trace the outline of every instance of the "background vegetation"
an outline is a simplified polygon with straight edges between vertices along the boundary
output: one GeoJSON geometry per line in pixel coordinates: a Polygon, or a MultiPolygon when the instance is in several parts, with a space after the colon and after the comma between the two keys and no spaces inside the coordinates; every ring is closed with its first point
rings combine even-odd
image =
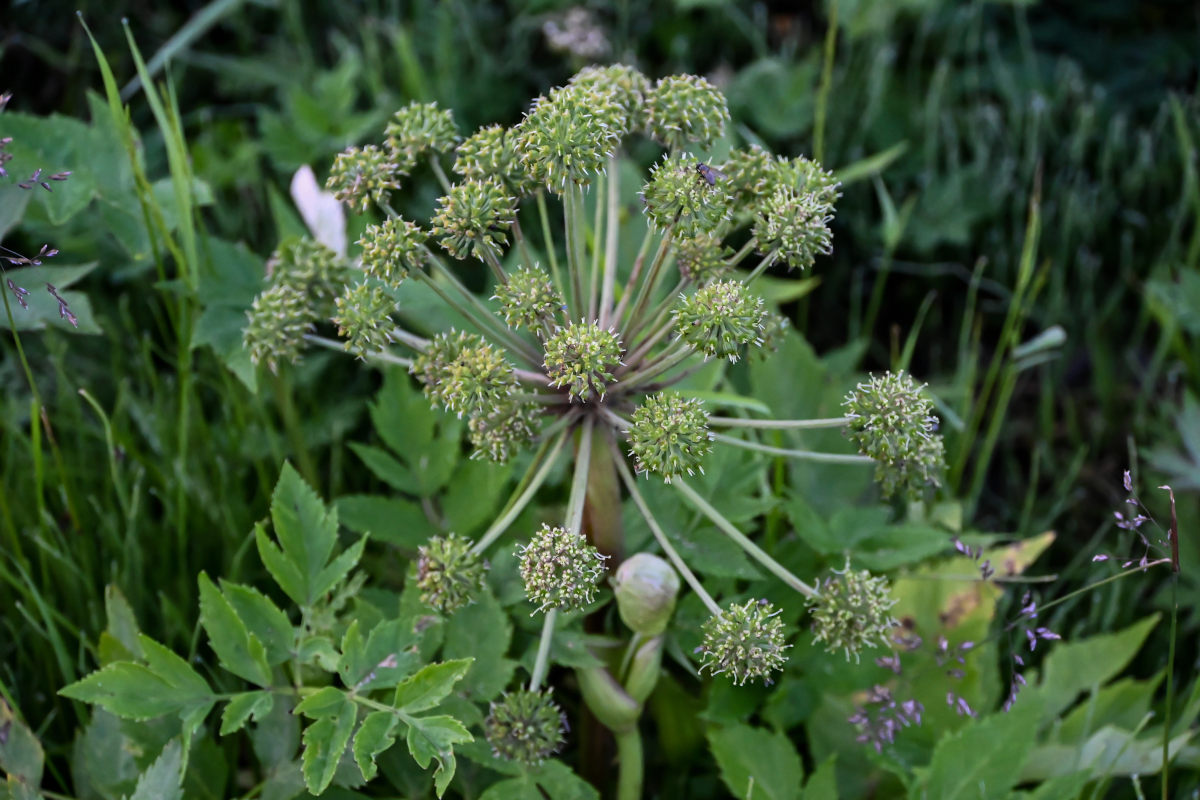
{"type": "MultiPolygon", "coordinates": [[[[12,100],[0,118],[15,182],[36,167],[73,174],[50,194],[0,185],[0,238],[7,250],[30,255],[49,242],[61,252],[43,267],[10,268],[9,276],[39,293],[45,269],[69,294],[78,332],[50,304],[25,315],[7,298],[21,336],[4,336],[0,425],[0,695],[27,721],[46,750],[46,787],[71,796],[122,796],[130,774],[99,775],[101,733],[88,709],[55,693],[95,667],[97,642],[113,616],[115,584],[141,629],[179,651],[196,653],[197,573],[252,583],[262,580],[249,531],[264,516],[283,461],[290,460],[324,498],[353,498],[385,488],[355,457],[350,443],[380,443],[369,409],[382,380],[336,354],[319,355],[275,378],[239,362],[240,328],[267,256],[284,235],[303,230],[286,196],[292,173],[306,163],[324,175],[336,151],[374,136],[394,109],[415,98],[452,108],[464,131],[489,121],[516,122],[530,99],[591,59],[550,47],[542,26],[566,8],[555,2],[216,3],[207,4],[81,3],[80,7],[128,100],[136,142],[107,114],[100,69],[80,22],[57,4],[18,4],[7,13],[0,70],[12,100]],[[136,86],[126,29],[173,94],[158,110],[136,86]],[[196,196],[176,190],[194,177],[196,196]]],[[[722,84],[739,134],[784,154],[812,154],[844,179],[832,255],[813,274],[820,284],[786,309],[817,352],[836,350],[858,371],[909,363],[939,398],[951,467],[948,495],[959,498],[969,526],[1022,539],[1053,529],[1058,536],[1038,567],[1072,589],[1112,573],[1092,556],[1140,557],[1140,544],[1114,528],[1112,510],[1123,506],[1122,470],[1131,468],[1146,504],[1165,520],[1164,482],[1174,486],[1183,541],[1175,663],[1178,692],[1191,692],[1199,652],[1200,560],[1194,526],[1200,515],[1200,101],[1196,96],[1200,21],[1189,3],[939,3],[768,4],[679,0],[596,9],[609,46],[601,60],[628,60],[652,77],[687,69],[722,84]]],[[[1170,606],[1168,583],[1154,574],[1107,585],[1057,606],[1042,621],[1069,640],[1127,628],[1170,606]]],[[[662,777],[662,795],[722,796],[713,767],[694,763],[695,744],[665,738],[650,758],[681,765],[678,786],[662,777]]],[[[1158,679],[1172,636],[1160,623],[1119,678],[1158,679]]],[[[368,555],[367,570],[399,584],[403,568],[383,548],[368,555]]],[[[1129,794],[1129,780],[1095,784],[1096,796],[1129,794]]],[[[1184,769],[1175,796],[1192,796],[1200,778],[1184,769]]],[[[806,697],[771,701],[804,717],[806,697]]],[[[690,699],[660,693],[659,703],[685,708],[690,699]]],[[[808,743],[803,756],[814,766],[821,748],[808,743]]],[[[387,544],[410,550],[424,537],[387,544]]]]}

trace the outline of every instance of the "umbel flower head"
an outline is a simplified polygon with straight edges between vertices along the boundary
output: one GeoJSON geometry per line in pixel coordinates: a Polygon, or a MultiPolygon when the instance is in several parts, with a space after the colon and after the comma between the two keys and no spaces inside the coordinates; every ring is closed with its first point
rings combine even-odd
{"type": "Polygon", "coordinates": [[[417,572],[417,584],[422,602],[443,613],[450,613],[472,602],[482,590],[487,566],[471,548],[472,542],[452,532],[444,536],[434,537],[418,549],[417,572]]]}
{"type": "Polygon", "coordinates": [[[802,156],[790,159],[784,158],[777,158],[774,171],[776,183],[801,193],[813,195],[816,203],[825,206],[827,214],[831,214],[835,203],[841,195],[841,185],[832,172],[825,170],[817,162],[802,156]]]}
{"type": "Polygon", "coordinates": [[[464,178],[478,180],[494,178],[502,182],[510,193],[518,197],[532,194],[538,187],[520,160],[515,147],[515,134],[509,129],[497,124],[483,127],[458,146],[453,170],[464,178]]]}
{"type": "Polygon", "coordinates": [[[896,602],[890,595],[890,586],[885,576],[873,576],[867,571],[847,570],[825,580],[820,584],[818,596],[810,600],[814,641],[823,642],[830,653],[842,649],[848,660],[852,655],[857,661],[863,648],[885,645],[896,623],[889,612],[896,602]]]}
{"type": "Polygon", "coordinates": [[[712,436],[708,427],[708,418],[699,399],[687,398],[676,392],[662,392],[649,396],[635,412],[628,434],[637,471],[659,474],[668,484],[673,478],[703,470],[700,462],[712,449],[712,436]]]}
{"type": "Polygon", "coordinates": [[[695,160],[681,155],[666,157],[652,168],[650,181],[644,187],[643,198],[648,217],[658,230],[672,229],[681,237],[688,238],[712,232],[723,221],[729,217],[730,196],[719,181],[711,184],[697,172],[695,160]]]}
{"type": "Polygon", "coordinates": [[[298,360],[304,341],[303,337],[312,329],[316,318],[303,291],[289,284],[281,283],[270,287],[255,298],[248,314],[248,324],[243,333],[244,343],[254,364],[266,364],[273,372],[277,372],[279,363],[293,363],[298,360]]]}
{"type": "Polygon", "coordinates": [[[725,173],[727,186],[734,193],[734,210],[747,210],[753,212],[780,182],[777,159],[757,144],[752,144],[747,149],[734,149],[720,169],[725,173]]]}
{"type": "Polygon", "coordinates": [[[783,623],[778,618],[779,611],[766,601],[750,599],[741,605],[733,604],[725,611],[710,618],[703,626],[703,642],[699,650],[702,655],[702,670],[706,669],[713,674],[726,674],[738,685],[760,678],[769,686],[772,673],[782,668],[787,659],[784,651],[792,645],[786,644],[783,623]]]}
{"type": "Polygon", "coordinates": [[[504,402],[512,392],[516,384],[512,366],[504,358],[502,352],[479,335],[454,330],[438,334],[414,360],[411,371],[423,385],[427,397],[460,416],[481,414],[497,404],[504,402]]]}
{"type": "Polygon", "coordinates": [[[575,85],[553,89],[548,97],[538,98],[523,120],[515,128],[517,150],[533,179],[552,190],[562,193],[570,182],[582,185],[589,183],[602,169],[626,131],[628,122],[624,111],[611,91],[601,91],[587,85],[575,85]]]}
{"type": "Polygon", "coordinates": [[[388,148],[402,172],[409,173],[421,156],[428,152],[446,152],[452,149],[459,139],[451,110],[438,108],[436,103],[418,103],[414,102],[396,112],[386,128],[385,133],[388,148]]]}
{"type": "Polygon", "coordinates": [[[452,187],[449,193],[440,200],[438,212],[434,218],[432,231],[439,239],[444,249],[457,259],[464,259],[471,255],[481,258],[486,254],[498,259],[507,243],[507,231],[516,220],[516,201],[495,177],[481,180],[469,179],[452,187]]]}
{"type": "Polygon", "coordinates": [[[672,151],[681,150],[691,143],[702,149],[707,149],[722,135],[730,118],[727,103],[723,94],[703,77],[683,74],[661,78],[646,98],[646,130],[649,135],[672,151]]]}
{"type": "Polygon", "coordinates": [[[881,376],[872,376],[868,382],[861,384],[843,400],[843,406],[850,421],[845,432],[862,453],[878,461],[876,474],[885,498],[901,490],[910,497],[919,495],[925,485],[938,485],[940,473],[944,467],[944,452],[941,437],[937,432],[938,419],[932,414],[933,404],[923,393],[923,387],[902,371],[895,373],[889,371],[881,376]]]}
{"type": "Polygon", "coordinates": [[[360,148],[352,147],[337,155],[326,183],[326,188],[333,191],[335,198],[361,213],[367,212],[372,203],[386,203],[392,190],[399,189],[398,176],[404,172],[388,152],[374,145],[367,145],[360,148]]]}
{"type": "Polygon", "coordinates": [[[520,572],[528,599],[537,604],[539,612],[550,609],[575,610],[594,601],[597,582],[603,574],[605,557],[580,534],[561,527],[552,527],[544,524],[527,544],[519,547],[520,572]]]}
{"type": "Polygon", "coordinates": [[[326,310],[345,285],[352,271],[348,264],[327,246],[308,237],[288,239],[281,243],[268,260],[265,268],[269,286],[286,285],[299,291],[305,298],[309,306],[317,316],[326,316],[326,310]]]}
{"type": "Polygon", "coordinates": [[[585,402],[596,396],[603,398],[607,384],[613,379],[613,370],[619,365],[622,352],[620,341],[612,331],[600,328],[595,322],[572,322],[556,331],[545,343],[544,367],[552,385],[557,388],[568,387],[571,400],[585,402]]]}
{"type": "Polygon", "coordinates": [[[551,691],[528,690],[521,689],[505,693],[499,700],[491,702],[488,718],[484,721],[485,736],[497,757],[529,765],[536,765],[559,751],[564,743],[567,726],[566,716],[551,698],[551,691]]]}
{"type": "Polygon", "coordinates": [[[502,314],[507,325],[517,329],[536,330],[540,325],[552,323],[557,312],[563,308],[563,300],[548,274],[538,267],[522,267],[510,275],[507,283],[496,287],[495,297],[499,300],[502,314]]]}
{"type": "Polygon", "coordinates": [[[538,411],[537,406],[530,402],[518,402],[510,399],[499,402],[481,413],[471,417],[468,424],[470,441],[474,449],[471,457],[505,464],[523,447],[532,442],[537,433],[538,411]]]}
{"type": "Polygon", "coordinates": [[[732,250],[722,244],[721,238],[715,234],[708,233],[689,238],[675,239],[676,263],[682,276],[698,286],[703,286],[725,275],[730,269],[727,259],[732,255],[732,250]]]}
{"type": "Polygon", "coordinates": [[[805,269],[812,266],[818,254],[827,255],[832,252],[832,234],[827,224],[831,221],[830,208],[818,193],[801,191],[781,185],[763,203],[755,222],[754,233],[761,253],[775,252],[790,267],[805,269]]]}
{"type": "Polygon", "coordinates": [[[361,257],[365,274],[395,289],[407,277],[409,270],[421,269],[424,256],[424,245],[429,235],[413,222],[392,216],[380,224],[367,226],[358,242],[362,249],[361,257]]]}
{"type": "Polygon", "coordinates": [[[339,335],[346,338],[345,348],[364,358],[367,353],[380,350],[392,341],[393,323],[390,316],[395,307],[395,302],[379,287],[363,282],[350,288],[336,300],[336,312],[332,321],[337,325],[339,335]]]}
{"type": "Polygon", "coordinates": [[[708,284],[684,299],[674,313],[677,333],[682,340],[707,357],[726,357],[732,362],[737,361],[741,347],[760,342],[760,335],[767,313],[762,299],[751,295],[741,280],[725,280],[708,284]]]}
{"type": "Polygon", "coordinates": [[[643,127],[645,114],[644,103],[651,89],[649,79],[634,67],[622,64],[614,64],[602,67],[594,66],[585,67],[568,81],[570,85],[582,86],[590,90],[611,93],[613,99],[624,111],[629,129],[639,129],[643,127]]]}

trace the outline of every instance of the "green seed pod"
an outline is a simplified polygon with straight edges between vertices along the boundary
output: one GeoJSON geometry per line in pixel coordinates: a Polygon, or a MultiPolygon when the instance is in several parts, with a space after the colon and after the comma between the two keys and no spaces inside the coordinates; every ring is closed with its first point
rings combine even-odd
{"type": "Polygon", "coordinates": [[[516,379],[511,365],[504,358],[502,352],[478,335],[453,330],[438,334],[414,360],[410,371],[423,385],[426,396],[435,404],[442,404],[449,410],[461,416],[485,415],[498,405],[504,404],[516,386],[516,379]]]}
{"type": "Polygon", "coordinates": [[[535,765],[559,751],[564,743],[567,726],[566,716],[552,700],[550,691],[522,690],[505,693],[499,700],[491,702],[489,714],[483,725],[486,738],[497,757],[529,765],[535,765]]]}
{"type": "Polygon", "coordinates": [[[681,150],[690,142],[702,149],[707,149],[723,134],[730,117],[726,100],[723,94],[703,77],[681,74],[660,79],[646,99],[646,130],[649,135],[673,151],[681,150]]]}
{"type": "Polygon", "coordinates": [[[449,193],[440,199],[437,213],[432,221],[432,231],[446,251],[456,258],[464,259],[471,255],[483,259],[485,253],[499,259],[508,241],[507,232],[516,220],[516,201],[495,177],[481,180],[467,180],[452,187],[449,193]]]}
{"type": "Polygon", "coordinates": [[[513,131],[497,124],[481,128],[458,146],[453,170],[464,178],[478,180],[493,178],[500,180],[512,194],[518,197],[529,195],[536,191],[539,185],[530,175],[518,155],[513,131]]]}
{"type": "Polygon", "coordinates": [[[779,158],[775,166],[775,177],[777,185],[790,188],[801,194],[812,194],[817,203],[826,207],[827,213],[831,215],[836,201],[841,197],[840,184],[832,172],[825,170],[816,162],[802,156],[791,159],[779,158]]]}
{"type": "Polygon", "coordinates": [[[686,398],[676,392],[662,392],[648,396],[635,412],[628,433],[637,471],[658,474],[668,483],[674,478],[703,471],[701,461],[712,449],[712,439],[702,401],[694,398],[686,398]]]}
{"type": "Polygon", "coordinates": [[[780,670],[787,659],[784,651],[792,645],[786,644],[783,625],[777,616],[780,612],[766,601],[747,600],[743,605],[732,604],[724,613],[713,616],[703,625],[702,662],[701,668],[715,674],[728,674],[737,686],[761,677],[769,686],[773,671],[780,670]]]}
{"type": "Polygon", "coordinates": [[[817,254],[826,255],[832,254],[832,234],[827,224],[831,219],[829,206],[822,202],[818,194],[798,191],[786,186],[780,186],[763,203],[756,219],[753,231],[758,243],[759,251],[764,253],[775,252],[790,267],[806,269],[814,265],[817,254]]]}
{"type": "Polygon", "coordinates": [[[388,148],[405,173],[411,170],[421,156],[428,152],[447,152],[455,146],[459,138],[452,112],[438,108],[436,103],[423,104],[414,102],[396,112],[384,131],[388,148]]]}
{"type": "Polygon", "coordinates": [[[510,401],[498,403],[481,414],[471,417],[469,421],[469,437],[474,448],[472,458],[489,460],[496,463],[507,463],[519,449],[534,441],[537,431],[538,407],[533,403],[520,403],[510,401]]]}
{"type": "Polygon", "coordinates": [[[570,182],[585,186],[604,168],[608,159],[616,149],[627,125],[625,113],[612,92],[598,90],[585,84],[558,88],[551,91],[548,97],[539,97],[525,117],[514,129],[516,136],[516,150],[533,179],[555,192],[562,193],[570,182]]]}
{"type": "Polygon", "coordinates": [[[388,152],[374,145],[368,145],[360,148],[352,147],[337,155],[326,183],[326,188],[333,192],[336,199],[346,204],[360,213],[366,212],[373,203],[386,203],[392,190],[400,189],[399,176],[404,172],[388,152]]]}
{"type": "Polygon", "coordinates": [[[247,315],[248,321],[243,333],[243,341],[254,364],[266,364],[272,372],[277,372],[279,363],[296,363],[304,346],[304,336],[312,330],[316,318],[303,291],[287,284],[277,284],[268,288],[256,297],[247,315]]]}
{"type": "Polygon", "coordinates": [[[269,286],[287,285],[303,293],[314,314],[323,317],[335,298],[340,294],[353,273],[347,262],[326,246],[308,237],[290,239],[281,243],[267,261],[266,270],[269,286]]]}
{"type": "Polygon", "coordinates": [[[641,129],[645,123],[645,100],[651,89],[649,79],[634,67],[622,64],[615,64],[602,67],[592,66],[586,67],[570,79],[569,84],[575,86],[581,86],[591,90],[611,94],[615,101],[624,112],[627,122],[624,127],[631,129],[641,129]]]}
{"type": "Polygon", "coordinates": [[[345,347],[363,359],[367,353],[380,350],[392,342],[393,322],[390,315],[395,308],[395,302],[379,287],[364,282],[349,288],[336,301],[336,312],[332,319],[338,330],[338,334],[346,339],[345,347]]]}
{"type": "Polygon", "coordinates": [[[638,553],[622,563],[613,580],[614,593],[621,618],[630,629],[644,636],[656,637],[665,631],[671,619],[680,587],[680,579],[675,571],[667,561],[651,553],[638,553]]]}
{"type": "Polygon", "coordinates": [[[503,317],[508,327],[535,331],[541,324],[552,324],[564,304],[560,294],[555,288],[549,275],[542,269],[535,267],[523,267],[510,275],[507,283],[496,287],[495,297],[499,300],[503,317]]]}
{"type": "Polygon", "coordinates": [[[872,377],[868,382],[859,384],[842,403],[850,422],[845,432],[862,453],[877,461],[876,477],[886,498],[900,490],[910,497],[918,497],[926,485],[939,486],[939,477],[945,466],[942,438],[937,432],[938,420],[933,414],[933,404],[923,393],[923,387],[902,371],[872,377]]]}
{"type": "Polygon", "coordinates": [[[738,361],[741,347],[750,344],[761,344],[761,332],[767,315],[762,298],[751,295],[741,280],[723,280],[702,287],[689,297],[685,297],[674,313],[677,333],[682,340],[707,357],[726,357],[732,362],[738,361]]]}
{"type": "Polygon", "coordinates": [[[429,235],[417,225],[404,219],[389,218],[380,224],[367,226],[358,242],[362,249],[362,262],[365,273],[392,288],[397,288],[407,276],[410,270],[421,270],[424,259],[424,245],[429,235]]]}
{"type": "Polygon", "coordinates": [[[651,176],[642,193],[647,216],[657,230],[664,231],[672,227],[677,235],[685,239],[713,232],[721,222],[729,218],[731,198],[720,180],[711,184],[697,172],[695,160],[683,155],[667,156],[652,168],[651,176]]]}
{"type": "Polygon", "coordinates": [[[889,581],[883,576],[874,577],[867,571],[847,570],[823,581],[819,587],[819,596],[810,600],[814,640],[824,643],[829,653],[842,649],[848,661],[851,656],[858,662],[860,652],[865,648],[885,645],[897,623],[888,612],[897,602],[891,597],[889,581]]]}
{"type": "Polygon", "coordinates": [[[588,322],[572,322],[559,329],[545,343],[544,368],[553,388],[569,387],[570,400],[585,402],[594,397],[604,398],[607,384],[613,379],[612,371],[619,365],[622,350],[620,342],[613,331],[601,329],[597,324],[588,322]]]}
{"type": "Polygon", "coordinates": [[[443,613],[450,613],[472,602],[483,588],[487,565],[471,550],[472,542],[453,533],[443,536],[434,537],[418,549],[417,572],[417,584],[422,602],[443,613]]]}
{"type": "Polygon", "coordinates": [[[757,145],[750,145],[747,149],[734,149],[720,169],[725,173],[728,188],[734,195],[734,208],[740,212],[755,212],[763,201],[773,193],[780,183],[777,161],[769,152],[757,145]]]}

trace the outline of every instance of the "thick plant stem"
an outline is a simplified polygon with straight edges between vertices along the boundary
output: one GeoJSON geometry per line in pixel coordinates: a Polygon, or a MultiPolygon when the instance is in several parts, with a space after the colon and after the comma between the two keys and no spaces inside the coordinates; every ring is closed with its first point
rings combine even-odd
{"type": "Polygon", "coordinates": [[[604,271],[602,283],[600,307],[600,327],[606,327],[611,319],[617,268],[619,225],[619,168],[615,153],[608,162],[606,193],[607,200],[606,233],[604,249],[604,271]]]}
{"type": "Polygon", "coordinates": [[[684,480],[676,478],[672,483],[685,497],[689,502],[708,518],[747,553],[787,585],[810,599],[816,599],[819,595],[818,591],[794,575],[737,529],[734,525],[694,490],[684,480]]]}
{"type": "Polygon", "coordinates": [[[639,730],[636,725],[626,731],[616,734],[618,770],[617,800],[637,800],[642,797],[644,774],[644,761],[642,743],[639,730]]]}
{"type": "Polygon", "coordinates": [[[545,615],[543,627],[535,662],[528,687],[532,691],[539,689],[548,671],[550,647],[558,613],[557,609],[552,608],[545,615]]]}
{"type": "Polygon", "coordinates": [[[602,434],[606,441],[592,448],[583,524],[589,542],[610,559],[610,566],[614,568],[623,560],[624,540],[621,513],[621,497],[616,465],[613,456],[615,445],[612,429],[605,425],[602,434]]]}

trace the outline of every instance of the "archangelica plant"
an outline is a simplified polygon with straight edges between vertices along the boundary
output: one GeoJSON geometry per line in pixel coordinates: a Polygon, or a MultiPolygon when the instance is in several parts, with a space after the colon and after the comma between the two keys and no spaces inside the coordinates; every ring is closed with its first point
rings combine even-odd
{"type": "Polygon", "coordinates": [[[503,514],[474,542],[450,534],[422,547],[416,577],[428,606],[448,613],[465,604],[483,580],[484,555],[534,497],[569,441],[575,445],[568,506],[560,527],[542,527],[518,553],[529,601],[545,616],[541,645],[527,690],[511,692],[494,705],[487,729],[497,753],[534,762],[555,750],[562,737],[558,711],[542,688],[557,614],[591,605],[608,557],[620,561],[622,483],[672,565],[711,611],[699,653],[702,668],[743,682],[770,679],[787,659],[787,632],[775,608],[764,600],[732,598],[724,608],[711,597],[671,544],[636,484],[634,472],[658,476],[810,605],[817,640],[857,658],[860,648],[884,642],[892,624],[886,579],[849,571],[830,581],[809,583],[792,574],[711,506],[688,482],[716,444],[820,462],[874,464],[884,496],[916,496],[937,480],[944,456],[930,402],[910,375],[889,373],[861,385],[845,400],[846,415],[832,419],[775,420],[709,415],[700,400],[672,388],[711,358],[735,362],[787,326],[754,292],[755,281],[771,266],[805,270],[831,248],[830,222],[839,192],[835,177],[807,158],[778,158],[755,146],[733,152],[718,171],[695,156],[723,135],[729,116],[723,94],[700,76],[678,75],[652,82],[630,66],[587,68],[534,102],[519,125],[485,127],[460,142],[450,111],[417,103],[396,113],[381,144],[349,149],[337,158],[327,186],[351,208],[383,215],[362,234],[360,258],[351,265],[313,242],[282,247],[245,333],[254,360],[272,367],[298,357],[301,344],[337,345],[315,333],[314,322],[332,318],[349,349],[363,359],[407,365],[432,403],[467,419],[476,457],[505,462],[523,447],[536,446],[533,462],[503,514]],[[625,140],[641,133],[667,148],[640,192],[647,224],[632,263],[621,260],[622,208],[618,162],[625,140]],[[419,281],[468,322],[470,328],[422,336],[395,323],[397,292],[404,281],[419,281]],[[446,192],[425,222],[401,218],[391,202],[420,163],[428,164],[446,192]],[[828,453],[772,447],[758,441],[758,431],[843,428],[860,453],[828,453]],[[494,293],[490,301],[469,290],[448,257],[486,271],[494,293]],[[450,184],[440,159],[453,151],[458,183],[450,184]],[[522,222],[536,222],[540,241],[533,242],[522,222]]]}

